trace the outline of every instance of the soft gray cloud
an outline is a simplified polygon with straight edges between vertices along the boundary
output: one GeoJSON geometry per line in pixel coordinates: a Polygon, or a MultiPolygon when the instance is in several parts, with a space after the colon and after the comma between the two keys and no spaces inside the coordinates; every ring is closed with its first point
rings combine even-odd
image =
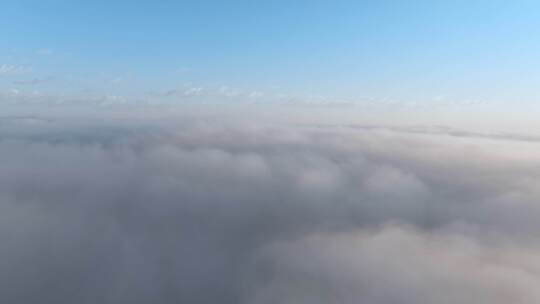
{"type": "Polygon", "coordinates": [[[441,134],[394,132],[382,129],[326,128],[308,126],[232,125],[200,119],[186,119],[174,123],[101,119],[43,119],[33,116],[5,116],[0,134],[0,241],[0,301],[7,303],[255,303],[535,303],[540,297],[533,289],[540,277],[539,245],[535,237],[540,228],[539,215],[540,147],[535,142],[469,137],[452,137],[441,134]]]}
{"type": "Polygon", "coordinates": [[[247,302],[252,303],[377,303],[402,303],[407,304],[444,303],[533,303],[540,300],[540,292],[535,288],[540,282],[540,260],[538,256],[538,248],[498,246],[482,244],[475,240],[458,234],[436,232],[426,233],[407,227],[389,226],[377,231],[358,231],[351,233],[313,235],[300,240],[277,243],[267,247],[253,262],[253,279],[248,286],[249,295],[247,302]]]}

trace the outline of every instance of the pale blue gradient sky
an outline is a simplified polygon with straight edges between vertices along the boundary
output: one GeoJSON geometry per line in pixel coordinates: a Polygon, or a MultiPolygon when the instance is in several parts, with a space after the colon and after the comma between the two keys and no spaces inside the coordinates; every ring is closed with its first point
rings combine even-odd
{"type": "Polygon", "coordinates": [[[8,0],[2,2],[0,9],[0,88],[5,96],[68,96],[72,98],[91,98],[114,102],[155,99],[165,99],[172,102],[225,100],[229,102],[247,100],[327,103],[331,102],[396,104],[416,107],[455,104],[492,104],[497,106],[526,107],[540,101],[538,86],[540,75],[540,3],[535,1],[230,1],[86,1],[8,0]]]}

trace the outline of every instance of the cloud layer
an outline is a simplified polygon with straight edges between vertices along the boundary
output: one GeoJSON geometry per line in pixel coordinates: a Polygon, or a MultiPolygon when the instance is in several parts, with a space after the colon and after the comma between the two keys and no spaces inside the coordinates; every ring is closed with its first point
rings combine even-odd
{"type": "Polygon", "coordinates": [[[540,297],[532,288],[540,283],[540,249],[537,239],[539,206],[540,148],[536,142],[399,131],[388,129],[330,128],[282,126],[232,125],[193,120],[176,126],[106,121],[79,123],[23,117],[3,117],[0,138],[0,244],[0,301],[7,303],[315,303],[535,303],[540,297]]]}

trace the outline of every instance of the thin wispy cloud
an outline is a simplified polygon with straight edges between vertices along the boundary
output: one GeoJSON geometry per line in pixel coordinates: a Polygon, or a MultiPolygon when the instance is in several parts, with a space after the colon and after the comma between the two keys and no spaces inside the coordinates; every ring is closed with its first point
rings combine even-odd
{"type": "Polygon", "coordinates": [[[19,75],[28,74],[32,72],[32,68],[30,66],[20,65],[15,65],[3,64],[1,65],[0,66],[0,76],[15,75],[19,75]]]}
{"type": "Polygon", "coordinates": [[[44,48],[36,50],[36,54],[41,55],[50,56],[48,55],[52,55],[56,52],[52,49],[48,48],[44,48]]]}
{"type": "Polygon", "coordinates": [[[35,78],[23,80],[17,80],[13,81],[13,84],[20,85],[28,85],[30,86],[37,85],[49,82],[50,81],[54,79],[51,77],[46,77],[44,78],[35,78]]]}

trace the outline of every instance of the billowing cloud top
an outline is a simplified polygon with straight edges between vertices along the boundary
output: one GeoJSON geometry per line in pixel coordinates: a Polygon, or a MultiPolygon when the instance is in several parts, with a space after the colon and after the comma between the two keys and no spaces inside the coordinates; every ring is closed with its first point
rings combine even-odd
{"type": "Polygon", "coordinates": [[[346,303],[407,304],[428,303],[539,303],[540,272],[539,215],[540,145],[534,140],[522,140],[518,137],[480,136],[391,128],[330,127],[287,125],[233,125],[196,119],[174,125],[107,120],[76,123],[32,117],[3,117],[0,126],[0,303],[200,303],[281,304],[346,303]]]}

